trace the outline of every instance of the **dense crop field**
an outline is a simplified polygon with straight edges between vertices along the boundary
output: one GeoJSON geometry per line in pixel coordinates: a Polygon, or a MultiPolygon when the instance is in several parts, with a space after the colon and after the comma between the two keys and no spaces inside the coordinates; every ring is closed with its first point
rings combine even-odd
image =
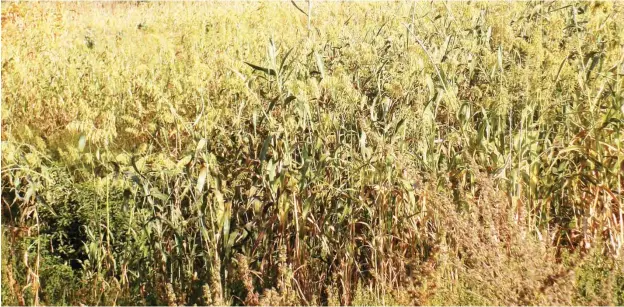
{"type": "Polygon", "coordinates": [[[196,305],[294,305],[577,304],[624,305],[624,3],[620,2],[317,2],[200,3],[2,3],[2,304],[196,305]]]}

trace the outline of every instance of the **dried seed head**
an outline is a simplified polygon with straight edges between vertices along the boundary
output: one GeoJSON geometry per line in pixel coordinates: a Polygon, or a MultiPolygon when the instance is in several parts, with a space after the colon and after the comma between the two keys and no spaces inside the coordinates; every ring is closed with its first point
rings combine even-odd
{"type": "Polygon", "coordinates": [[[166,288],[168,301],[168,305],[171,306],[177,306],[177,300],[173,287],[171,283],[167,283],[166,288]]]}

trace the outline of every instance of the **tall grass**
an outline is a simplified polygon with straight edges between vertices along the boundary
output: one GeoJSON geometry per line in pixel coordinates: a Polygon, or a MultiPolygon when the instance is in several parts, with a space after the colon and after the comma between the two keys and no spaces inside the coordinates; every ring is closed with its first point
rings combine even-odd
{"type": "Polygon", "coordinates": [[[624,39],[622,6],[619,2],[418,3],[294,3],[237,3],[217,7],[214,3],[7,3],[2,5],[2,158],[3,300],[16,304],[222,305],[377,304],[624,304],[624,272],[622,268],[624,141],[624,39]]]}

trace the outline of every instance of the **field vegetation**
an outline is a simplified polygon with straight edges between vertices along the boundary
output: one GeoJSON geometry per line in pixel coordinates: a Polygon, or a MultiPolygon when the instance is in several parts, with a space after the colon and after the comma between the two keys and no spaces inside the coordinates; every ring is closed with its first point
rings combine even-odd
{"type": "Polygon", "coordinates": [[[296,2],[234,2],[2,3],[2,305],[517,305],[624,305],[624,3],[615,1],[437,2],[296,2]]]}

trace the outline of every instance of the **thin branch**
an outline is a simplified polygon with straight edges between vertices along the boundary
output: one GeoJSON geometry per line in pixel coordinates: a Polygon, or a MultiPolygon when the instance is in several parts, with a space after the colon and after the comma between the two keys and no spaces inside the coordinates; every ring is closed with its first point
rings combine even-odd
{"type": "Polygon", "coordinates": [[[295,0],[291,0],[291,2],[297,9],[298,10],[305,15],[308,16],[308,14],[299,7],[294,1],[295,0]]]}

